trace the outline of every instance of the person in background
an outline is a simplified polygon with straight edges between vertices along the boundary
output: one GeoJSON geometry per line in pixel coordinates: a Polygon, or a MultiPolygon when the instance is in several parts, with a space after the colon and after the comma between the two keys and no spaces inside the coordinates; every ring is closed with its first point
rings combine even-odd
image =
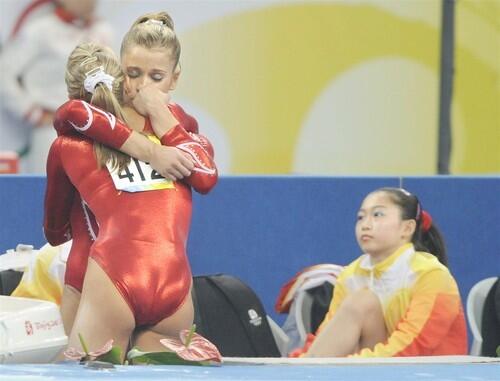
{"type": "Polygon", "coordinates": [[[112,41],[112,31],[110,25],[102,20],[97,19],[95,13],[97,0],[36,0],[29,4],[16,23],[11,36],[4,45],[0,57],[0,66],[2,70],[0,93],[3,120],[0,124],[0,151],[16,151],[21,159],[21,172],[45,174],[45,163],[50,145],[56,136],[52,124],[55,110],[67,99],[63,73],[68,55],[77,44],[87,41],[95,41],[109,46],[112,41]]]}
{"type": "MultiPolygon", "coordinates": [[[[191,186],[203,193],[208,192],[217,182],[217,172],[207,140],[186,130],[175,118],[164,134],[159,135],[161,142],[184,152],[190,156],[195,164],[192,175],[182,181],[174,182],[158,176],[147,165],[78,134],[60,135],[52,144],[47,163],[47,183],[44,228],[50,244],[59,244],[68,239],[68,219],[74,200],[75,188],[96,218],[98,230],[86,261],[80,261],[85,274],[77,313],[70,333],[68,346],[80,349],[79,334],[84,337],[91,349],[99,348],[110,338],[125,351],[136,327],[145,330],[141,333],[160,346],[158,338],[177,335],[181,329],[190,328],[193,318],[193,308],[190,294],[191,274],[186,254],[186,245],[191,215],[191,186]]],[[[121,135],[126,128],[120,120],[128,120],[120,105],[123,77],[119,64],[109,50],[89,43],[77,47],[70,56],[66,77],[70,100],[56,112],[55,126],[88,130],[95,116],[101,115],[101,128],[121,135]],[[114,113],[106,113],[95,106],[114,113]]],[[[177,61],[169,56],[168,72],[171,83],[177,61]]],[[[137,346],[151,351],[144,340],[137,340],[137,346]]],[[[152,113],[151,104],[145,104],[143,112],[152,113]]],[[[67,271],[70,271],[70,254],[67,271]]]]}
{"type": "Polygon", "coordinates": [[[443,240],[431,217],[422,207],[416,196],[403,189],[395,188],[381,188],[367,195],[358,212],[355,231],[358,244],[365,253],[345,268],[338,278],[329,310],[315,337],[311,336],[303,349],[296,350],[291,357],[331,357],[344,356],[375,357],[445,355],[467,355],[467,340],[466,325],[458,287],[447,267],[447,259],[443,240]]]}

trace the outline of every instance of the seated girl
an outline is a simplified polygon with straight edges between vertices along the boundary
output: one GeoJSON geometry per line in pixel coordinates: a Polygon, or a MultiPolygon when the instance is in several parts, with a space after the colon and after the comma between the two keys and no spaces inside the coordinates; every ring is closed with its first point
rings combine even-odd
{"type": "Polygon", "coordinates": [[[291,356],[318,357],[356,356],[369,357],[459,355],[467,354],[467,342],[466,325],[458,287],[447,267],[447,259],[442,238],[430,215],[423,209],[416,196],[403,189],[393,188],[381,188],[369,194],[364,200],[358,212],[355,230],[358,244],[365,253],[345,268],[338,278],[329,310],[315,337],[310,338],[304,349],[297,350],[291,356]]]}

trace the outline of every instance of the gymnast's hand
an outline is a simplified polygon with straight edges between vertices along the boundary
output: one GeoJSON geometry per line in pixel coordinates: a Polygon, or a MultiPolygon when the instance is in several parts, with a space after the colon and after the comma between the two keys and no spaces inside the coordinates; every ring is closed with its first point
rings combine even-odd
{"type": "Polygon", "coordinates": [[[131,102],[132,105],[137,112],[146,117],[150,116],[159,110],[163,110],[170,100],[170,94],[162,91],[157,88],[152,84],[150,84],[140,88],[135,91],[126,91],[126,93],[131,102]]]}
{"type": "Polygon", "coordinates": [[[157,137],[160,138],[173,127],[179,124],[179,122],[172,113],[168,107],[166,107],[170,99],[170,93],[166,93],[151,85],[146,85],[139,89],[132,100],[132,105],[136,111],[146,117],[150,118],[152,127],[157,137]]]}
{"type": "Polygon", "coordinates": [[[150,162],[150,165],[160,174],[167,179],[174,180],[172,181],[180,180],[191,175],[194,165],[190,156],[175,147],[164,146],[155,144],[150,162]]]}

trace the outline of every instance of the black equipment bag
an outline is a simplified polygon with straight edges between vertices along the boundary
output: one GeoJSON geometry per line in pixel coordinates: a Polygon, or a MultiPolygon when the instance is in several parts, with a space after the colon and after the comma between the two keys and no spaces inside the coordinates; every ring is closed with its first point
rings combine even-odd
{"type": "Polygon", "coordinates": [[[481,332],[483,342],[480,356],[497,357],[497,348],[500,348],[500,276],[493,285],[487,295],[483,308],[481,332]]]}
{"type": "Polygon", "coordinates": [[[275,342],[265,311],[259,299],[252,289],[235,277],[223,274],[199,276],[193,277],[193,300],[195,311],[195,317],[196,331],[211,341],[216,345],[223,356],[230,357],[280,357],[280,353],[275,342]]]}
{"type": "Polygon", "coordinates": [[[329,282],[324,282],[323,284],[307,290],[306,291],[313,299],[311,307],[310,317],[311,327],[311,332],[315,333],[318,328],[323,321],[329,309],[330,305],[333,295],[334,286],[329,282]]]}
{"type": "Polygon", "coordinates": [[[9,296],[16,288],[20,282],[24,272],[13,270],[5,270],[0,272],[0,295],[5,295],[9,296]]]}

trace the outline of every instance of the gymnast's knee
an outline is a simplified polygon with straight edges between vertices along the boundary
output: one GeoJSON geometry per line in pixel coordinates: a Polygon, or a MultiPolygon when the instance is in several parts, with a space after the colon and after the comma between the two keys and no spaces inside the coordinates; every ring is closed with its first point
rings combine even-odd
{"type": "Polygon", "coordinates": [[[365,318],[368,314],[381,313],[381,308],[380,301],[375,293],[368,289],[361,289],[353,293],[347,298],[342,302],[343,306],[347,311],[355,316],[360,316],[358,317],[365,318]]]}

